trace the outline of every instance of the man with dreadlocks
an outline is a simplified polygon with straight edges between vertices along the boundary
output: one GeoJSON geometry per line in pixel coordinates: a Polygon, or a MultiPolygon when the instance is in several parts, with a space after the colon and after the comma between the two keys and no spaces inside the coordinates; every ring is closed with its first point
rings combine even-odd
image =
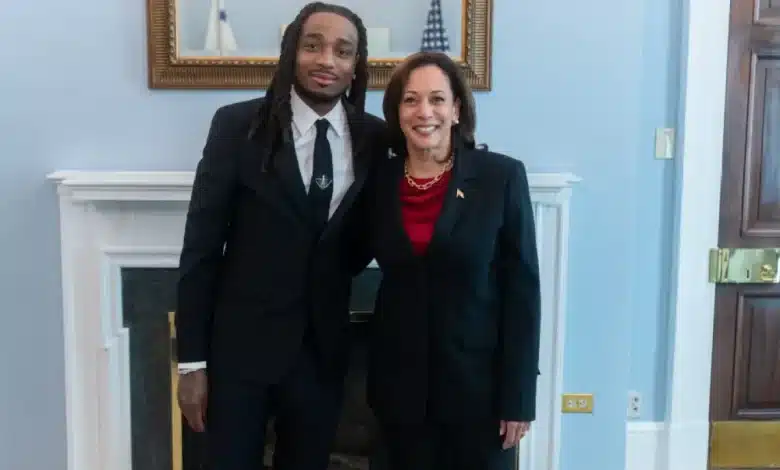
{"type": "Polygon", "coordinates": [[[363,111],[368,78],[366,31],[359,17],[345,7],[316,2],[305,6],[283,34],[278,68],[264,98],[224,106],[215,113],[197,170],[186,222],[179,271],[177,315],[177,351],[180,370],[178,401],[190,428],[206,433],[212,470],[261,470],[266,426],[270,417],[275,419],[274,469],[281,470],[326,470],[339,416],[349,349],[349,300],[352,277],[361,267],[349,261],[361,228],[358,195],[384,142],[384,121],[363,111]]]}

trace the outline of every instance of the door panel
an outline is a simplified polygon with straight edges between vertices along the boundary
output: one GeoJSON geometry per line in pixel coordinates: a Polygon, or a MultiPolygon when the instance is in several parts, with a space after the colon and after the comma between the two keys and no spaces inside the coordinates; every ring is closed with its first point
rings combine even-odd
{"type": "Polygon", "coordinates": [[[780,299],[776,294],[761,292],[743,292],[738,301],[737,314],[735,356],[735,370],[734,374],[732,416],[748,417],[753,416],[776,419],[780,417],[780,370],[778,360],[778,345],[780,345],[780,299]]]}
{"type": "Polygon", "coordinates": [[[777,273],[780,251],[772,251],[767,248],[780,248],[780,0],[732,0],[728,64],[726,114],[719,236],[719,249],[711,252],[711,280],[716,283],[716,295],[710,417],[711,423],[710,468],[763,470],[780,466],[780,277],[777,273]]]}
{"type": "Polygon", "coordinates": [[[758,17],[758,21],[770,23],[773,21],[777,23],[780,19],[780,0],[759,0],[758,17]]]}
{"type": "Polygon", "coordinates": [[[715,344],[713,360],[713,384],[711,394],[711,421],[726,421],[744,419],[757,420],[771,420],[780,419],[780,285],[763,286],[735,285],[718,285],[718,299],[715,328],[715,344]]]}
{"type": "Polygon", "coordinates": [[[758,57],[755,72],[753,91],[755,98],[752,113],[755,117],[753,121],[753,132],[748,161],[748,170],[751,177],[747,181],[748,207],[747,230],[760,236],[762,230],[777,237],[780,226],[780,60],[758,57]],[[751,181],[756,181],[759,187],[751,188],[751,181]]]}

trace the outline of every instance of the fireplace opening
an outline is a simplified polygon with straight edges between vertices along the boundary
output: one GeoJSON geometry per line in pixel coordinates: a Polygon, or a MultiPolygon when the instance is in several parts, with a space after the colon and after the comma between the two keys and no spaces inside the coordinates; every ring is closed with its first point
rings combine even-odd
{"type": "MultiPolygon", "coordinates": [[[[178,376],[174,356],[175,329],[174,324],[176,269],[144,268],[123,268],[122,273],[122,297],[124,325],[130,332],[130,368],[132,463],[133,470],[205,470],[208,445],[206,435],[191,431],[180,412],[175,395],[178,376]]],[[[376,424],[372,413],[365,400],[365,383],[368,325],[381,273],[378,269],[369,268],[354,280],[351,308],[354,339],[350,367],[346,381],[344,403],[328,470],[382,470],[386,467],[383,462],[376,424]]],[[[266,468],[270,470],[274,443],[272,420],[268,426],[268,443],[265,454],[266,468]]]]}

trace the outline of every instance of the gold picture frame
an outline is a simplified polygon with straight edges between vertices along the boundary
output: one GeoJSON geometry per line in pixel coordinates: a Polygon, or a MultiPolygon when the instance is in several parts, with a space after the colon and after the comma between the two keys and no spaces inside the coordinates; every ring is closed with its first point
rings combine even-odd
{"type": "MultiPolygon", "coordinates": [[[[216,56],[180,55],[177,18],[181,12],[177,12],[178,0],[147,0],[148,87],[154,89],[265,89],[269,84],[278,63],[278,57],[264,56],[216,56]]],[[[493,0],[462,0],[460,55],[453,57],[460,65],[472,88],[477,91],[487,91],[491,89],[492,47],[492,14],[493,0]]],[[[397,58],[369,57],[369,89],[376,90],[384,89],[394,68],[402,59],[397,58]]]]}

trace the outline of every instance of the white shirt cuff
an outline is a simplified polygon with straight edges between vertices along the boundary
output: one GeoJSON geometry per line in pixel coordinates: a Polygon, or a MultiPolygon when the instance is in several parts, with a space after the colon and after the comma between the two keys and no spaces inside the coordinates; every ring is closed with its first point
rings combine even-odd
{"type": "Polygon", "coordinates": [[[204,369],[208,366],[206,361],[202,361],[198,362],[178,363],[178,370],[180,374],[184,374],[198,370],[204,369]]]}

